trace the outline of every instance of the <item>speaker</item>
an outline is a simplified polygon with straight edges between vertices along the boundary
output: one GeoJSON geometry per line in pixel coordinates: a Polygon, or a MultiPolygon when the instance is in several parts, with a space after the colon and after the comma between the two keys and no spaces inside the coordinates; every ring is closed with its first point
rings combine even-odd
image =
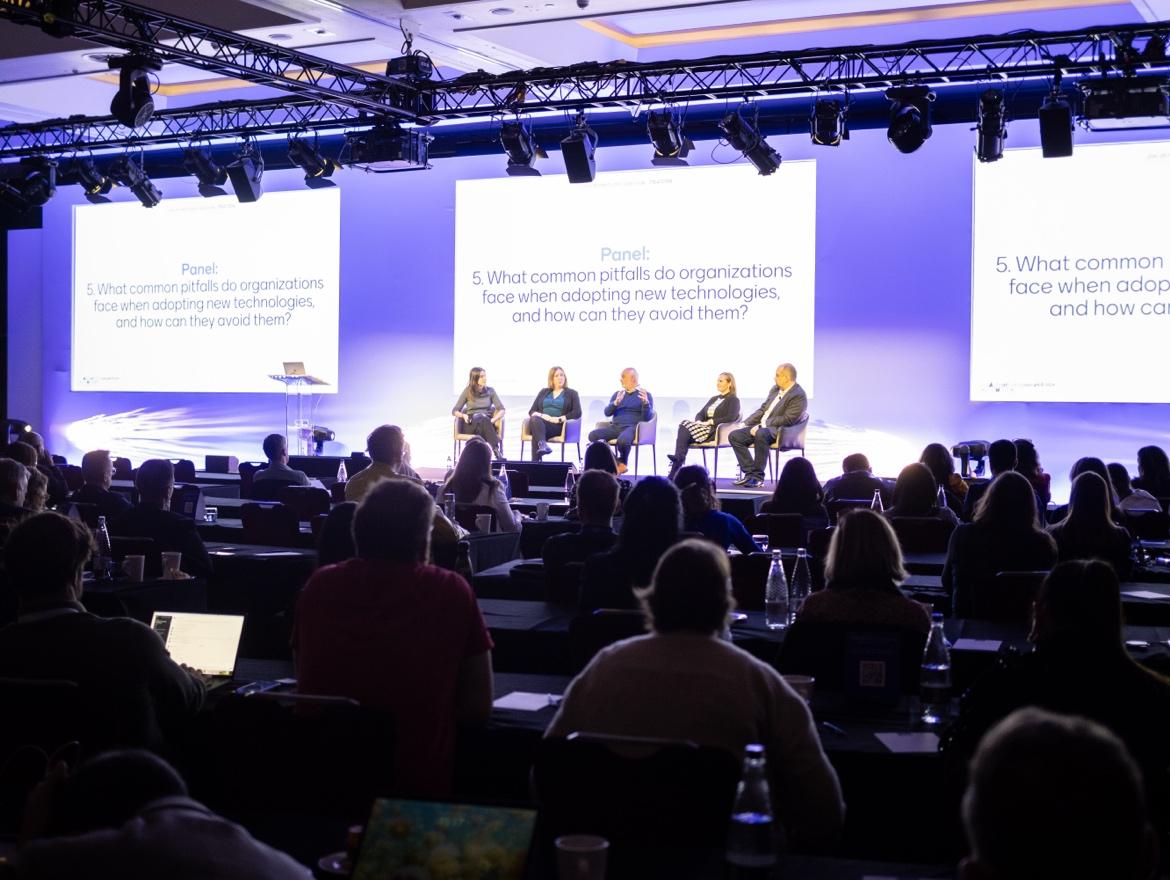
{"type": "Polygon", "coordinates": [[[595,153],[597,141],[597,134],[587,127],[580,127],[573,130],[570,135],[561,141],[561,150],[568,178],[571,183],[593,182],[595,175],[595,153]]]}
{"type": "Polygon", "coordinates": [[[1046,158],[1070,157],[1073,153],[1072,111],[1070,105],[1064,100],[1049,97],[1040,107],[1038,113],[1042,154],[1046,158]]]}
{"type": "Polygon", "coordinates": [[[244,157],[226,167],[236,196],[239,202],[255,202],[262,196],[263,190],[261,181],[263,173],[263,163],[248,157],[244,157]]]}

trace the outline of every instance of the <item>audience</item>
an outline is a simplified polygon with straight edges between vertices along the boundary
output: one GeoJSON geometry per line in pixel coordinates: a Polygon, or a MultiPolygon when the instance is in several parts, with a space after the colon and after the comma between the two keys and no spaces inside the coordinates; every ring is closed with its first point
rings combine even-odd
{"type": "Polygon", "coordinates": [[[890,488],[886,481],[873,475],[868,457],[861,453],[855,453],[844,457],[842,464],[842,474],[827,481],[824,486],[824,501],[829,502],[850,499],[858,499],[871,500],[875,491],[881,493],[884,505],[890,502],[890,488]]]}
{"type": "Polygon", "coordinates": [[[802,515],[802,533],[806,536],[813,530],[829,527],[829,518],[824,504],[825,496],[811,461],[803,457],[794,457],[787,462],[782,470],[771,498],[761,504],[760,513],[793,513],[802,515]]]}
{"type": "MultiPolygon", "coordinates": [[[[845,807],[836,775],[826,758],[808,708],[772,667],[721,638],[733,603],[730,593],[730,568],[725,554],[708,542],[691,538],[666,551],[654,572],[652,588],[640,596],[652,632],[605,647],[572,682],[545,736],[566,736],[575,731],[617,736],[634,736],[692,741],[700,745],[725,749],[739,758],[748,743],[764,743],[772,779],[773,806],[794,850],[829,849],[841,831],[845,807]]],[[[645,479],[630,494],[633,507],[645,479]]]]}
{"type": "Polygon", "coordinates": [[[901,627],[927,633],[932,619],[924,607],[903,594],[899,587],[907,578],[897,537],[886,519],[866,508],[843,513],[833,534],[825,561],[825,589],[812,593],[806,600],[797,618],[802,621],[901,627]]]}
{"type": "Polygon", "coordinates": [[[947,506],[957,514],[962,509],[964,499],[968,491],[968,485],[956,471],[953,456],[948,448],[939,443],[930,443],[923,449],[919,461],[928,467],[937,485],[945,487],[947,506]]]}
{"type": "Polygon", "coordinates": [[[542,551],[544,575],[548,594],[551,600],[577,603],[579,598],[580,567],[590,555],[611,549],[617,538],[611,523],[618,503],[619,482],[615,476],[603,470],[586,470],[577,483],[578,511],[581,527],[579,532],[564,533],[552,536],[545,541],[542,551]],[[569,565],[576,566],[570,572],[569,565]]]}
{"type": "Polygon", "coordinates": [[[990,485],[991,481],[1001,474],[1015,469],[1017,462],[1017,453],[1015,444],[1011,440],[1000,439],[991,443],[988,449],[988,458],[991,476],[989,481],[970,484],[966,495],[964,499],[961,517],[964,521],[969,522],[973,519],[976,505],[990,485]]]}
{"type": "Polygon", "coordinates": [[[914,517],[935,518],[954,524],[958,524],[958,517],[949,505],[941,508],[938,504],[938,485],[929,468],[923,463],[913,463],[903,468],[898,477],[893,490],[893,505],[884,511],[886,517],[914,517]]]}
{"type": "Polygon", "coordinates": [[[30,469],[35,468],[37,463],[37,456],[36,449],[30,444],[18,440],[8,444],[5,448],[4,453],[4,457],[17,461],[30,469]]]}
{"type": "Polygon", "coordinates": [[[680,494],[685,529],[689,532],[698,533],[725,550],[733,545],[742,553],[751,553],[760,551],[749,532],[740,520],[721,511],[715,493],[715,488],[705,468],[699,465],[690,465],[678,468],[674,482],[680,494]]]}
{"type": "Polygon", "coordinates": [[[39,433],[30,431],[23,435],[24,441],[33,448],[37,455],[35,467],[46,477],[48,504],[56,506],[62,504],[67,500],[69,492],[64,476],[45,448],[43,437],[39,433]]]}
{"type": "Polygon", "coordinates": [[[55,513],[47,512],[28,517],[13,530],[4,548],[4,571],[19,600],[19,616],[15,623],[0,629],[0,676],[66,679],[77,683],[83,711],[77,721],[81,741],[89,751],[118,746],[141,746],[158,749],[175,736],[202,705],[204,688],[199,676],[172,663],[159,637],[143,623],[127,618],[101,618],[88,613],[81,604],[82,574],[93,547],[88,527],[55,513]]]}
{"type": "Polygon", "coordinates": [[[305,586],[297,603],[292,640],[299,689],[302,693],[342,695],[394,714],[396,731],[395,781],[403,793],[432,796],[451,793],[456,721],[486,721],[492,703],[491,642],[471,588],[458,574],[426,564],[435,505],[424,487],[408,479],[390,479],[373,487],[356,509],[353,526],[357,557],[316,571],[305,586]]]}
{"type": "Polygon", "coordinates": [[[1109,562],[1121,578],[1127,577],[1131,568],[1131,537],[1125,529],[1115,525],[1111,516],[1110,489],[1105,479],[1094,471],[1084,471],[1073,480],[1067,516],[1061,521],[1048,527],[1048,531],[1055,540],[1060,561],[1099,558],[1109,562]]]}
{"type": "Polygon", "coordinates": [[[1170,497],[1170,459],[1165,451],[1158,446],[1150,445],[1139,449],[1137,455],[1139,475],[1133,482],[1133,486],[1144,490],[1157,498],[1165,498],[1170,497]]]}
{"type": "Polygon", "coordinates": [[[108,450],[93,450],[84,454],[81,463],[83,485],[70,496],[71,501],[93,505],[96,509],[97,515],[112,519],[132,507],[128,496],[110,490],[114,472],[113,460],[108,450]]]}
{"type": "Polygon", "coordinates": [[[586,560],[581,579],[581,611],[588,613],[598,608],[638,608],[634,588],[648,586],[655,567],[663,553],[677,542],[681,528],[681,504],[678,490],[668,480],[658,477],[647,477],[638,481],[628,498],[618,539],[613,549],[593,555],[586,560]]]}
{"type": "Polygon", "coordinates": [[[1162,512],[1162,507],[1158,499],[1145,490],[1133,488],[1128,472],[1121,463],[1111,463],[1106,466],[1111,485],[1114,493],[1118,499],[1118,508],[1124,514],[1139,514],[1149,512],[1162,512]]]}
{"type": "Polygon", "coordinates": [[[333,506],[322,525],[317,544],[318,557],[317,566],[322,567],[344,561],[353,557],[356,553],[353,537],[352,526],[357,504],[353,502],[343,502],[333,506]]]}
{"type": "MultiPolygon", "coordinates": [[[[1069,476],[1070,484],[1074,483],[1080,474],[1088,472],[1094,473],[1100,476],[1106,487],[1109,500],[1109,513],[1111,521],[1116,524],[1121,522],[1121,514],[1118,505],[1118,498],[1112,487],[1111,479],[1105,464],[1099,457],[1082,457],[1072,464],[1069,476]]],[[[1068,515],[1069,505],[1057,505],[1050,512],[1048,518],[1049,523],[1057,523],[1061,521],[1068,515]]]]}
{"type": "Polygon", "coordinates": [[[1041,521],[1045,521],[1047,506],[1051,500],[1051,475],[1045,472],[1041,466],[1037,451],[1032,441],[1025,439],[1016,439],[1014,443],[1016,450],[1017,463],[1015,469],[1027,479],[1032,486],[1037,496],[1038,508],[1041,512],[1041,521]]]}
{"type": "MultiPolygon", "coordinates": [[[[268,494],[267,489],[288,485],[310,486],[311,482],[308,476],[302,471],[291,468],[288,464],[289,455],[285,435],[274,433],[265,437],[262,446],[268,461],[267,468],[257,471],[253,476],[253,497],[268,494]],[[272,487],[261,487],[257,491],[257,485],[262,483],[276,484],[272,487]]],[[[276,497],[274,491],[271,497],[276,497]]]]}
{"type": "Polygon", "coordinates": [[[993,480],[975,508],[973,522],[959,525],[951,535],[942,576],[942,586],[952,594],[952,615],[962,618],[977,616],[978,594],[1002,571],[1034,571],[1051,569],[1057,559],[1057,548],[1054,540],[1039,524],[1035,493],[1032,485],[1020,474],[1009,471],[1001,473],[993,480]]]}
{"type": "Polygon", "coordinates": [[[174,486],[174,470],[171,462],[164,459],[151,459],[142,463],[136,474],[135,483],[138,494],[138,505],[106,522],[111,535],[153,539],[159,551],[181,551],[181,570],[197,577],[211,577],[212,563],[193,519],[177,514],[169,509],[174,486]]]}
{"type": "Polygon", "coordinates": [[[22,519],[31,512],[24,506],[28,488],[29,470],[22,463],[10,458],[0,458],[0,521],[10,522],[22,519]]]}
{"type": "MultiPolygon", "coordinates": [[[[592,470],[602,470],[618,478],[619,498],[615,515],[620,517],[626,499],[633,485],[631,481],[620,479],[617,474],[617,463],[611,446],[603,441],[598,440],[590,443],[586,448],[583,460],[583,473],[592,470]]],[[[577,488],[575,484],[573,489],[568,498],[569,508],[566,514],[566,519],[573,520],[578,519],[577,502],[577,488]]]]}
{"type": "Polygon", "coordinates": [[[971,852],[959,868],[959,880],[1039,880],[1045,878],[1109,878],[1113,880],[1146,880],[1156,872],[1157,840],[1147,820],[1139,770],[1119,739],[1098,723],[1081,718],[1061,716],[1032,707],[1015,711],[986,734],[972,761],[969,784],[962,805],[962,816],[971,852]]]}
{"type": "Polygon", "coordinates": [[[31,512],[39,512],[44,510],[48,502],[49,481],[45,474],[39,469],[30,469],[28,473],[28,480],[24,506],[31,512]]]}
{"type": "Polygon", "coordinates": [[[501,532],[518,532],[524,516],[511,508],[502,483],[492,475],[493,453],[491,446],[483,438],[474,437],[465,444],[453,472],[440,490],[440,497],[449,493],[454,495],[456,503],[462,505],[474,505],[493,509],[495,514],[496,529],[501,532]]]}

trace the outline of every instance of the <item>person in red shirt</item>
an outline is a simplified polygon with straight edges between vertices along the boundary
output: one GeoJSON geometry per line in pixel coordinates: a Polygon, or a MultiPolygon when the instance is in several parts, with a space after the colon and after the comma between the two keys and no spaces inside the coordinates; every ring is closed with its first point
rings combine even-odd
{"type": "Polygon", "coordinates": [[[353,530],[358,557],[316,570],[298,598],[292,641],[300,693],[338,695],[358,700],[362,705],[391,711],[396,721],[395,787],[405,793],[439,797],[451,791],[456,722],[485,722],[492,703],[491,641],[471,588],[459,574],[426,564],[435,504],[422,486],[406,480],[386,480],[374,486],[355,512],[353,530]]]}

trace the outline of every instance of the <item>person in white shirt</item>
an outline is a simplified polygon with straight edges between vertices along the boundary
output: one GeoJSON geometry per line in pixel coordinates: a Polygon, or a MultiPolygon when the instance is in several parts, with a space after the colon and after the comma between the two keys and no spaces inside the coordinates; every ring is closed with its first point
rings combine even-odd
{"type": "Polygon", "coordinates": [[[799,424],[807,410],[807,395],[796,382],[796,369],[790,362],[778,365],[775,374],[775,384],[760,407],[746,418],[743,426],[729,434],[729,442],[736,456],[742,476],[734,481],[736,485],[752,488],[762,487],[770,447],[784,428],[799,424]]]}

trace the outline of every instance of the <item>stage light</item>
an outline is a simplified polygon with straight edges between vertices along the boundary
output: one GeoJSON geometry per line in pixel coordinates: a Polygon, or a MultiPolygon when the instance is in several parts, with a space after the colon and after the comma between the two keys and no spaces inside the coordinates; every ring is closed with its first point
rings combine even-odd
{"type": "Polygon", "coordinates": [[[191,146],[184,152],[183,167],[199,181],[198,191],[202,197],[210,197],[226,195],[226,191],[222,187],[227,182],[228,174],[225,168],[214,161],[210,149],[191,146]]]}
{"type": "Polygon", "coordinates": [[[596,134],[588,125],[583,113],[578,116],[574,129],[561,142],[561,150],[568,178],[570,183],[592,182],[596,175],[595,154],[598,139],[596,134]]]}
{"type": "Polygon", "coordinates": [[[761,175],[770,175],[778,169],[782,161],[781,157],[767,142],[758,129],[757,122],[746,119],[743,115],[742,108],[725,113],[718,126],[723,132],[728,143],[743,154],[757,169],[761,175]]]}
{"type": "Polygon", "coordinates": [[[1164,77],[1144,76],[1127,76],[1084,80],[1077,84],[1084,98],[1080,122],[1090,131],[1135,130],[1170,127],[1170,85],[1164,77]]]}
{"type": "Polygon", "coordinates": [[[115,183],[100,170],[91,158],[85,158],[72,161],[70,169],[71,174],[82,188],[88,200],[95,203],[104,203],[109,201],[105,196],[109,193],[115,183]]]}
{"type": "Polygon", "coordinates": [[[304,183],[311,188],[320,188],[336,185],[328,179],[339,166],[335,161],[324,156],[317,150],[315,145],[302,138],[290,138],[287,153],[289,160],[305,172],[304,183]]]}
{"type": "Polygon", "coordinates": [[[1070,104],[1057,90],[1044,99],[1038,113],[1042,157],[1049,158],[1070,157],[1073,153],[1073,116],[1070,104]]]}
{"type": "Polygon", "coordinates": [[[0,202],[14,210],[22,212],[35,207],[40,207],[47,203],[55,193],[56,177],[56,162],[45,157],[28,157],[14,163],[4,166],[0,175],[0,202]]]}
{"type": "Polygon", "coordinates": [[[918,150],[932,134],[929,105],[936,97],[927,86],[903,86],[888,89],[885,94],[892,104],[887,135],[889,140],[900,152],[908,154],[918,150]]]}
{"type": "Polygon", "coordinates": [[[128,155],[122,155],[114,160],[108,168],[109,174],[121,185],[128,187],[145,207],[155,207],[162,199],[162,194],[154,185],[146,175],[141,164],[135,161],[128,155]]]}
{"type": "Polygon", "coordinates": [[[1006,127],[1006,112],[1003,92],[997,89],[987,89],[981,95],[979,100],[976,151],[979,162],[994,162],[1002,157],[1007,134],[1006,127]]]}
{"type": "Polygon", "coordinates": [[[325,441],[333,441],[335,438],[335,431],[323,426],[313,425],[311,428],[311,438],[315,448],[315,455],[322,455],[325,441]]]}
{"type": "Polygon", "coordinates": [[[846,126],[846,108],[840,101],[829,99],[819,99],[814,104],[810,119],[811,139],[814,144],[825,146],[839,146],[843,139],[848,139],[848,130],[846,126]]]}
{"type": "Polygon", "coordinates": [[[234,161],[226,168],[238,201],[243,203],[256,201],[263,195],[262,180],[264,169],[263,160],[258,148],[249,141],[244,141],[234,161]]]}
{"type": "Polygon", "coordinates": [[[421,129],[403,129],[395,124],[384,124],[359,132],[353,132],[347,135],[341,162],[374,173],[386,173],[428,169],[429,142],[434,139],[421,129]]]}
{"type": "Polygon", "coordinates": [[[687,165],[686,156],[694,146],[692,141],[684,135],[680,118],[670,108],[657,111],[650,111],[647,116],[647,132],[655,152],[651,162],[654,166],[670,166],[687,165]]]}
{"type": "Polygon", "coordinates": [[[162,64],[161,60],[152,56],[129,54],[108,59],[109,69],[119,69],[120,88],[110,104],[111,114],[122,124],[131,128],[139,127],[147,123],[152,116],[155,108],[150,88],[149,74],[161,70],[162,64]]]}
{"type": "Polygon", "coordinates": [[[548,158],[537,144],[531,128],[518,119],[514,121],[506,121],[501,124],[500,136],[499,140],[508,157],[506,172],[509,176],[539,176],[540,172],[534,167],[537,157],[548,158]]]}

